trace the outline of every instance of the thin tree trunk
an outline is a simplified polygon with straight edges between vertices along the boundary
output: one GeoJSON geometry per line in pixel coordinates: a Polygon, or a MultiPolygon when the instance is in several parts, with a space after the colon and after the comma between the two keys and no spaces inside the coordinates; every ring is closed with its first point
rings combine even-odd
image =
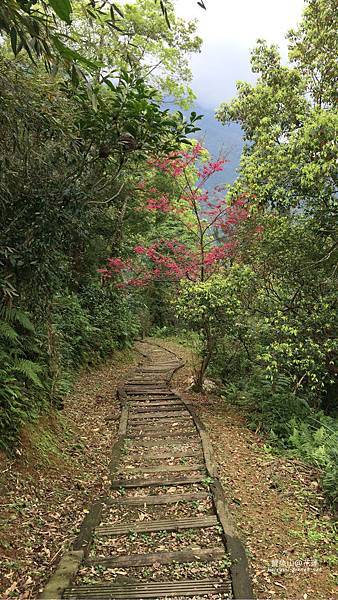
{"type": "Polygon", "coordinates": [[[203,391],[203,385],[205,373],[207,369],[213,354],[215,346],[215,340],[211,333],[210,328],[210,323],[207,321],[205,325],[205,329],[206,339],[207,343],[206,352],[203,358],[193,387],[196,392],[200,392],[203,391]]]}

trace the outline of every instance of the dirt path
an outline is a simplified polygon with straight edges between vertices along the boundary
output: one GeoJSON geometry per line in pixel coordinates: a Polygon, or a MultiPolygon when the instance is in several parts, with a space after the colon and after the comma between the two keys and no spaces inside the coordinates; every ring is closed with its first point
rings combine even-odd
{"type": "MultiPolygon", "coordinates": [[[[208,519],[214,515],[209,495],[210,480],[189,483],[190,500],[180,497],[187,484],[148,486],[146,505],[143,496],[145,488],[122,487],[109,493],[109,468],[114,479],[140,468],[145,479],[161,477],[157,472],[144,472],[143,466],[156,467],[159,456],[167,468],[167,475],[172,478],[175,466],[200,466],[201,451],[185,433],[185,444],[169,450],[168,438],[163,438],[162,447],[155,447],[153,439],[143,437],[144,448],[140,454],[141,440],[137,440],[137,450],[120,455],[123,474],[115,470],[111,460],[111,449],[119,434],[120,402],[115,397],[118,381],[124,380],[131,361],[138,362],[141,355],[118,354],[112,361],[81,376],[61,415],[52,415],[25,429],[16,457],[11,459],[0,455],[1,529],[0,597],[30,600],[37,597],[50,572],[54,572],[60,558],[70,547],[93,499],[110,494],[115,503],[105,508],[102,514],[107,527],[123,527],[124,522],[135,522],[134,529],[145,526],[146,531],[119,531],[119,536],[114,535],[114,555],[144,554],[208,549],[212,544],[218,546],[220,533],[207,520],[208,528],[152,531],[152,521],[185,520],[195,518],[208,519]],[[173,502],[164,501],[169,493],[173,502]],[[134,461],[128,462],[132,452],[134,461]]],[[[331,515],[325,506],[318,481],[318,472],[297,461],[266,452],[265,441],[259,434],[249,430],[243,417],[220,398],[187,392],[192,370],[193,355],[175,341],[159,340],[160,344],[174,351],[187,361],[187,365],[174,375],[173,386],[181,391],[168,399],[170,406],[163,405],[161,398],[151,402],[152,411],[172,413],[163,429],[169,431],[182,409],[181,397],[200,415],[212,441],[220,478],[226,494],[226,500],[249,553],[255,596],[263,600],[331,600],[335,599],[334,563],[336,559],[331,515]]],[[[226,579],[230,561],[199,561],[194,562],[145,565],[141,567],[104,566],[107,581],[135,582],[142,571],[142,577],[159,585],[164,580],[174,582],[196,579],[226,579]]],[[[75,585],[95,585],[102,572],[101,564],[81,567],[75,585]]],[[[92,556],[111,559],[110,537],[103,535],[96,538],[91,550],[92,556]]],[[[136,395],[132,409],[139,421],[138,435],[144,426],[142,414],[147,414],[149,403],[136,395]]],[[[159,377],[153,372],[141,376],[159,377]]],[[[140,477],[140,472],[126,477],[140,477]]],[[[199,478],[204,471],[195,471],[199,478]]],[[[180,477],[187,473],[180,470],[180,477]]]]}
{"type": "Polygon", "coordinates": [[[205,597],[214,599],[251,598],[252,592],[243,545],[236,536],[227,517],[222,487],[218,481],[210,443],[203,426],[190,405],[184,402],[169,385],[172,375],[181,365],[181,361],[172,353],[159,346],[146,342],[138,346],[146,356],[140,367],[133,370],[119,392],[122,408],[118,438],[114,448],[110,467],[111,479],[111,492],[94,503],[69,551],[64,554],[56,571],[45,588],[41,598],[64,598],[69,600],[127,598],[196,598],[205,597]]]}

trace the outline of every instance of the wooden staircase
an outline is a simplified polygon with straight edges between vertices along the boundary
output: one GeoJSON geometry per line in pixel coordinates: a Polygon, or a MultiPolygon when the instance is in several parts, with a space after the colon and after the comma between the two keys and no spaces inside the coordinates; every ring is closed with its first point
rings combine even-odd
{"type": "Polygon", "coordinates": [[[251,599],[252,592],[244,548],[232,529],[225,507],[223,490],[218,480],[210,443],[204,427],[191,406],[169,387],[172,374],[183,364],[174,354],[165,349],[150,343],[142,343],[143,361],[118,391],[122,407],[118,438],[113,450],[111,464],[111,494],[93,504],[70,551],[61,560],[59,566],[42,593],[41,598],[77,600],[94,599],[99,600],[157,598],[198,598],[251,599]]]}

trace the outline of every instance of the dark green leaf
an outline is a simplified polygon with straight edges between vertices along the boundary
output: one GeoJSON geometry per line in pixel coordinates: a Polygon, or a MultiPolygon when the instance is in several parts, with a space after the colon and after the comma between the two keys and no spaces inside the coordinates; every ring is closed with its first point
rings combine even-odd
{"type": "Polygon", "coordinates": [[[10,35],[11,45],[13,52],[15,55],[16,56],[18,52],[17,43],[17,33],[15,28],[13,26],[10,31],[10,35]]]}
{"type": "Polygon", "coordinates": [[[69,24],[71,23],[71,18],[72,8],[70,0],[48,0],[49,3],[52,8],[59,18],[69,24]]]}

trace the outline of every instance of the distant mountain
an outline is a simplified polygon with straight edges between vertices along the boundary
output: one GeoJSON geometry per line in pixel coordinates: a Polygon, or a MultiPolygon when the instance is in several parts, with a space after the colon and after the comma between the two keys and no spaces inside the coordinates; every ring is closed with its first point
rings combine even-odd
{"type": "MultiPolygon", "coordinates": [[[[190,136],[201,140],[210,153],[213,159],[217,159],[221,153],[229,162],[225,164],[223,172],[217,173],[211,178],[206,187],[212,188],[225,183],[233,183],[237,177],[236,169],[238,168],[243,146],[243,137],[241,128],[238,124],[234,123],[225,126],[216,120],[213,110],[203,107],[196,103],[192,110],[204,116],[202,120],[198,121],[198,125],[202,130],[190,136]]],[[[185,112],[186,116],[190,114],[191,110],[185,112]]]]}

